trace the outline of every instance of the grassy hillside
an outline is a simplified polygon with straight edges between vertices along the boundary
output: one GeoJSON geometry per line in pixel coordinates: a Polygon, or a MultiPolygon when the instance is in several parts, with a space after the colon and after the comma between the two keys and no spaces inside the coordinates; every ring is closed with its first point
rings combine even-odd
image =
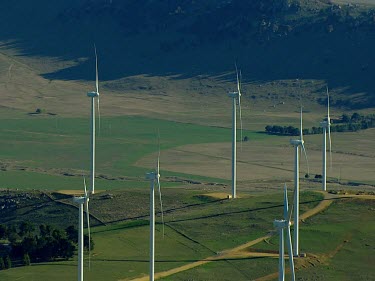
{"type": "MultiPolygon", "coordinates": [[[[267,276],[269,280],[276,280],[277,260],[273,257],[256,255],[265,250],[270,254],[277,254],[278,238],[273,230],[272,221],[282,215],[282,196],[280,192],[255,196],[245,196],[237,200],[226,200],[215,198],[217,193],[203,193],[200,189],[164,189],[164,199],[166,230],[163,238],[159,215],[157,219],[156,240],[156,272],[160,272],[196,262],[210,256],[212,261],[185,271],[169,275],[159,280],[185,280],[189,278],[196,280],[232,280],[234,275],[237,280],[251,280],[267,276]],[[224,257],[223,251],[268,234],[273,236],[245,249],[230,257],[224,257]]],[[[301,222],[301,250],[307,253],[307,258],[296,259],[296,277],[302,280],[325,280],[329,278],[333,280],[350,280],[358,275],[358,269],[361,269],[360,280],[371,280],[373,276],[371,249],[373,242],[374,217],[372,213],[374,205],[373,200],[342,198],[332,198],[333,203],[322,212],[301,222]]],[[[92,252],[90,270],[85,262],[85,276],[91,280],[131,280],[148,274],[148,218],[147,189],[133,189],[126,194],[114,191],[112,199],[103,199],[98,195],[94,196],[91,207],[92,214],[109,225],[92,227],[92,236],[95,242],[95,248],[92,252]],[[120,216],[127,221],[111,222],[110,212],[116,218],[121,204],[123,212],[120,216]]],[[[77,209],[73,206],[58,204],[35,192],[24,195],[2,193],[0,198],[14,196],[18,202],[18,214],[9,223],[35,216],[44,223],[53,223],[57,217],[62,226],[71,222],[77,209]],[[49,211],[48,215],[41,216],[40,205],[49,211]]],[[[76,271],[76,260],[48,263],[33,263],[31,267],[19,267],[0,271],[1,280],[13,280],[26,277],[31,280],[48,280],[52,278],[59,280],[73,279],[76,271]]],[[[322,200],[322,194],[311,192],[301,192],[301,213],[311,210],[322,200]]],[[[62,197],[55,199],[72,200],[62,197]]]]}
{"type": "Polygon", "coordinates": [[[176,81],[178,90],[184,91],[177,82],[201,75],[212,78],[220,76],[219,81],[234,81],[233,76],[224,75],[233,70],[233,65],[236,60],[243,71],[244,82],[266,82],[296,78],[326,81],[333,90],[357,97],[345,106],[368,107],[374,104],[372,79],[374,56],[372,50],[375,43],[372,31],[374,25],[373,10],[366,10],[364,6],[344,6],[339,8],[324,1],[274,1],[268,0],[246,1],[168,1],[65,1],[54,6],[47,1],[37,1],[32,4],[23,0],[16,3],[7,3],[1,13],[0,22],[4,27],[0,33],[0,38],[3,42],[3,51],[8,54],[15,51],[25,57],[17,57],[30,65],[47,79],[92,80],[94,76],[93,69],[93,43],[99,49],[101,79],[111,81],[107,86],[125,92],[131,90],[128,81],[122,78],[144,75],[150,77],[171,76],[170,84],[176,81]]]}

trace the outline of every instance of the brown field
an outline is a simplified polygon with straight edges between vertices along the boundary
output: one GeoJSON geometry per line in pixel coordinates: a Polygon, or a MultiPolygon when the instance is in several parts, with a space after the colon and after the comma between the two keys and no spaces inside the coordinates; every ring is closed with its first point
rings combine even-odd
{"type": "MultiPolygon", "coordinates": [[[[282,137],[268,141],[257,141],[243,142],[242,151],[238,143],[237,168],[238,181],[263,181],[272,180],[287,181],[293,179],[294,159],[294,149],[289,144],[289,137],[282,137]]],[[[375,155],[375,144],[373,140],[375,136],[375,128],[357,133],[340,133],[332,134],[332,169],[329,168],[329,157],[327,162],[329,179],[334,180],[357,182],[375,184],[375,165],[374,161],[375,155]]],[[[224,179],[229,180],[231,176],[231,143],[217,143],[213,144],[207,144],[187,145],[161,152],[162,169],[170,171],[224,179]]],[[[305,136],[305,143],[309,161],[311,175],[321,174],[322,153],[319,149],[322,135],[305,136]]],[[[156,156],[150,155],[137,162],[139,166],[148,167],[156,156]]],[[[305,158],[301,154],[300,170],[301,178],[307,171],[305,158]]]]}

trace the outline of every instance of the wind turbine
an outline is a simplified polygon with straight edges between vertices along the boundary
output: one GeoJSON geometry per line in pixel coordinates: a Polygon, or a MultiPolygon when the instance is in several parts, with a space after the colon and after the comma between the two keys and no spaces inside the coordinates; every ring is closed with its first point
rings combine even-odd
{"type": "Polygon", "coordinates": [[[304,153],[307,163],[307,167],[308,171],[307,173],[309,176],[309,167],[308,160],[303,138],[303,127],[302,108],[301,104],[300,113],[300,139],[293,139],[289,142],[294,146],[295,150],[295,156],[294,179],[295,186],[294,191],[294,203],[295,208],[294,217],[294,243],[293,248],[294,252],[294,256],[299,256],[299,146],[304,153]]]}
{"type": "Polygon", "coordinates": [[[233,99],[232,108],[232,198],[236,198],[236,158],[237,155],[236,138],[237,123],[236,116],[237,112],[236,111],[236,107],[238,103],[239,109],[240,124],[241,132],[241,146],[242,144],[242,123],[241,100],[241,71],[238,71],[237,65],[235,63],[237,82],[237,91],[235,92],[231,92],[227,95],[233,99]]]}
{"type": "Polygon", "coordinates": [[[286,183],[284,186],[284,219],[280,220],[274,220],[274,226],[279,232],[280,239],[279,242],[279,276],[278,281],[285,281],[285,269],[284,238],[284,233],[286,230],[286,240],[288,252],[290,268],[291,272],[292,281],[295,281],[295,275],[293,255],[291,236],[290,225],[291,227],[291,218],[293,210],[293,204],[290,209],[288,206],[287,189],[286,183]]]}
{"type": "Polygon", "coordinates": [[[163,207],[161,195],[160,180],[160,138],[158,134],[158,142],[159,144],[157,162],[155,171],[150,172],[146,174],[146,179],[150,179],[150,265],[149,272],[150,270],[149,280],[154,281],[154,276],[155,254],[155,187],[155,180],[158,187],[160,204],[162,221],[163,229],[163,238],[164,236],[164,222],[163,207]]]}
{"type": "Polygon", "coordinates": [[[96,76],[96,91],[92,91],[87,93],[87,96],[91,98],[91,173],[90,177],[91,183],[90,193],[94,195],[95,189],[95,158],[96,134],[95,113],[95,98],[97,98],[97,103],[99,119],[99,130],[100,128],[100,110],[99,91],[98,70],[98,62],[96,46],[94,45],[95,54],[96,76]]]}
{"type": "Polygon", "coordinates": [[[327,171],[327,163],[326,159],[327,153],[327,143],[326,145],[327,139],[327,129],[328,131],[329,144],[330,162],[330,166],[332,169],[332,161],[331,140],[331,132],[330,128],[331,124],[330,119],[330,112],[329,95],[328,86],[327,89],[327,119],[319,123],[322,126],[323,130],[323,147],[322,151],[323,155],[322,160],[322,190],[326,192],[327,171]]]}
{"type": "MultiPolygon", "coordinates": [[[[86,183],[84,177],[84,196],[79,197],[75,197],[73,198],[73,202],[79,205],[79,210],[78,231],[78,281],[83,281],[83,251],[84,245],[83,224],[83,211],[84,207],[86,210],[87,220],[88,236],[89,243],[88,247],[90,253],[90,248],[91,247],[90,242],[91,237],[90,236],[89,212],[89,206],[88,208],[89,199],[89,195],[87,192],[86,183]]],[[[90,258],[90,254],[89,252],[89,260],[90,258]]],[[[90,265],[90,260],[89,262],[89,267],[90,265]]]]}

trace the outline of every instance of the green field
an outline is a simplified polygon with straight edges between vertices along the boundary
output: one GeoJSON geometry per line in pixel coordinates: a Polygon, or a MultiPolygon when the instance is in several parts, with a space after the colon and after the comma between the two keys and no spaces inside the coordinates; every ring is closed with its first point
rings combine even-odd
{"type": "MultiPolygon", "coordinates": [[[[215,256],[221,251],[229,249],[269,233],[273,230],[272,221],[282,216],[282,193],[246,197],[234,201],[222,200],[201,196],[201,190],[168,188],[163,191],[165,218],[165,236],[163,237],[159,214],[157,218],[156,241],[156,272],[168,270],[209,257],[215,256]]],[[[352,280],[355,276],[361,276],[359,280],[372,280],[374,273],[372,267],[374,261],[370,254],[375,241],[372,234],[374,230],[374,200],[336,199],[330,207],[319,214],[304,221],[301,226],[301,251],[307,253],[307,259],[296,259],[297,278],[309,281],[312,275],[319,280],[352,280]]],[[[86,254],[85,277],[91,280],[128,280],[148,274],[148,198],[146,189],[132,189],[125,194],[121,192],[113,192],[113,199],[104,200],[94,197],[91,209],[95,216],[108,223],[112,219],[106,210],[111,206],[119,212],[118,205],[122,205],[125,212],[123,221],[92,228],[92,235],[95,242],[95,248],[91,254],[91,270],[89,270],[86,254]],[[138,216],[137,220],[131,219],[138,216]]],[[[236,257],[217,260],[164,278],[160,280],[234,280],[251,280],[277,272],[277,259],[262,257],[236,257]]],[[[75,278],[76,268],[76,260],[34,264],[30,267],[18,267],[0,272],[0,280],[51,280],[67,280],[75,278]]],[[[322,198],[320,194],[304,191],[301,195],[301,214],[318,204],[322,198]]],[[[245,251],[278,250],[277,236],[273,236],[267,243],[259,243],[245,251]]],[[[74,207],[65,207],[53,218],[44,211],[45,220],[56,221],[69,210],[71,219],[64,224],[74,221],[74,207]]],[[[31,210],[25,215],[20,214],[13,220],[24,219],[28,216],[37,217],[38,210],[31,210]]],[[[50,211],[54,208],[51,204],[50,211]]]]}
{"type": "MultiPolygon", "coordinates": [[[[59,189],[79,189],[82,182],[81,175],[89,175],[90,128],[88,119],[78,118],[73,119],[52,117],[28,117],[23,119],[5,119],[0,126],[1,147],[0,152],[3,168],[0,173],[1,187],[6,188],[33,188],[54,190],[59,189]]],[[[98,190],[125,187],[138,186],[145,183],[144,176],[146,172],[154,168],[155,164],[151,162],[149,168],[143,168],[135,166],[135,161],[148,154],[157,152],[158,148],[157,132],[160,131],[160,143],[161,153],[163,158],[163,150],[186,144],[218,142],[230,142],[230,129],[211,127],[138,117],[102,117],[100,133],[97,139],[97,162],[98,190]]],[[[164,177],[172,174],[165,172],[164,177]]]]}

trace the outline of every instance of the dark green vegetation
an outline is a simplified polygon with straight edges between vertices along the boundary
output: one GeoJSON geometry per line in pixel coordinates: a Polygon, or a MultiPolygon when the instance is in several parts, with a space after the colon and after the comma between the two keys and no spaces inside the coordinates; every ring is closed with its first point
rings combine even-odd
{"type": "MultiPolygon", "coordinates": [[[[222,81],[233,81],[234,77],[226,74],[233,69],[234,60],[238,60],[245,82],[261,83],[299,78],[303,80],[325,80],[338,96],[333,101],[333,105],[360,108],[368,108],[374,105],[373,85],[374,59],[374,8],[354,5],[338,5],[322,0],[240,0],[226,1],[222,0],[198,1],[108,1],[70,0],[54,5],[45,0],[32,2],[21,0],[16,3],[4,3],[0,16],[0,24],[5,27],[0,31],[0,40],[4,41],[4,52],[17,50],[22,54],[35,58],[30,64],[48,79],[94,80],[93,42],[99,49],[101,80],[107,80],[105,87],[126,92],[133,90],[154,90],[163,94],[163,87],[146,84],[133,86],[127,78],[144,74],[150,82],[152,77],[169,76],[176,82],[196,77],[217,77],[222,81]]],[[[205,92],[214,93],[218,88],[211,89],[207,88],[205,92]]]]}
{"type": "MultiPolygon", "coordinates": [[[[67,260],[73,257],[78,241],[78,232],[76,228],[71,225],[64,230],[54,228],[50,225],[41,224],[36,228],[34,224],[29,222],[22,222],[18,225],[12,224],[6,225],[0,223],[0,240],[5,241],[0,244],[0,255],[10,259],[12,266],[29,265],[33,262],[41,262],[61,260],[67,260]]],[[[85,240],[88,241],[88,236],[85,236],[85,240]]],[[[87,248],[88,243],[86,242],[85,247],[87,248]]]]}
{"type": "MultiPolygon", "coordinates": [[[[354,132],[371,128],[375,127],[375,114],[364,116],[355,112],[350,117],[346,114],[343,114],[340,119],[336,120],[331,120],[332,125],[330,127],[331,132],[354,132]]],[[[300,129],[292,126],[280,126],[276,125],[272,126],[268,124],[265,128],[265,131],[270,134],[285,135],[297,136],[300,135],[300,129]]],[[[310,129],[302,129],[304,135],[315,134],[322,134],[324,128],[320,127],[313,127],[310,129]]]]}

